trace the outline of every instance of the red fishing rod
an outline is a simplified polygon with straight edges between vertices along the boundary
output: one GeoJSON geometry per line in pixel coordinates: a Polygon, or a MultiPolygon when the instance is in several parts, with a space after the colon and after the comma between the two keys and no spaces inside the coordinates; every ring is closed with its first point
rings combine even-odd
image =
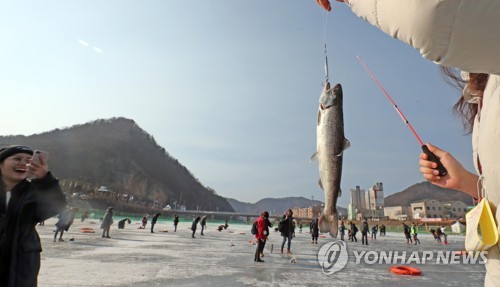
{"type": "Polygon", "coordinates": [[[427,145],[425,145],[413,127],[399,108],[395,102],[382,85],[369,69],[363,60],[362,61],[358,55],[355,56],[359,62],[370,76],[376,83],[391,103],[407,126],[412,132],[415,137],[421,146],[422,150],[428,156],[428,160],[437,163],[437,169],[439,172],[439,176],[443,176],[447,174],[447,170],[442,164],[437,156],[428,149],[427,145]]]}

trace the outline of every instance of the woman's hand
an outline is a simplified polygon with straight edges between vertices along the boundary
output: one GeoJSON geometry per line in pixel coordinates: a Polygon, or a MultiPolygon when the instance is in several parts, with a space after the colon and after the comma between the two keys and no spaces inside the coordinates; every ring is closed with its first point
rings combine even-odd
{"type": "Polygon", "coordinates": [[[439,176],[439,172],[437,169],[437,164],[428,160],[428,156],[424,153],[420,153],[420,171],[427,180],[440,187],[450,189],[455,189],[467,193],[476,198],[478,197],[477,186],[478,176],[466,170],[451,154],[446,151],[442,150],[437,147],[427,143],[427,147],[439,158],[441,162],[448,172],[445,176],[439,176]]]}
{"type": "Polygon", "coordinates": [[[48,166],[47,161],[44,157],[40,157],[40,162],[32,161],[27,165],[29,169],[29,174],[31,174],[33,179],[39,179],[43,178],[47,175],[48,171],[48,166]]]}
{"type": "Polygon", "coordinates": [[[439,149],[439,148],[428,143],[427,146],[431,152],[433,152],[440,160],[443,165],[448,171],[447,175],[443,176],[439,176],[439,171],[435,168],[437,168],[437,163],[429,161],[428,157],[425,153],[421,153],[419,162],[420,166],[420,171],[426,179],[436,185],[444,188],[453,189],[460,189],[462,185],[462,178],[464,173],[468,173],[460,163],[450,154],[446,151],[439,149]]]}

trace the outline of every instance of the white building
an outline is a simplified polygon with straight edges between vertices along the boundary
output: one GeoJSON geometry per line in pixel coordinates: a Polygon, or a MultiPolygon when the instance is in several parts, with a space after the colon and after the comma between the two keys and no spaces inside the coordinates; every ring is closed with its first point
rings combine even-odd
{"type": "Polygon", "coordinates": [[[384,216],[388,217],[389,219],[402,220],[408,220],[412,218],[412,214],[410,208],[410,206],[392,206],[390,207],[384,207],[384,216]]]}
{"type": "Polygon", "coordinates": [[[444,210],[442,205],[440,201],[431,199],[411,203],[411,207],[412,217],[415,219],[438,218],[442,218],[444,214],[444,210]]]}
{"type": "Polygon", "coordinates": [[[365,190],[360,188],[361,187],[357,185],[355,189],[350,189],[350,203],[348,206],[348,219],[351,220],[355,220],[356,218],[356,214],[361,213],[363,213],[366,208],[366,205],[365,190]]]}
{"type": "Polygon", "coordinates": [[[384,206],[384,205],[383,184],[381,182],[377,182],[374,186],[369,189],[367,193],[367,206],[366,208],[370,210],[382,210],[384,206]]]}
{"type": "Polygon", "coordinates": [[[458,219],[461,218],[465,218],[465,214],[467,213],[468,207],[466,204],[460,201],[453,201],[451,202],[447,202],[442,204],[444,211],[444,217],[449,218],[454,218],[458,219]]]}

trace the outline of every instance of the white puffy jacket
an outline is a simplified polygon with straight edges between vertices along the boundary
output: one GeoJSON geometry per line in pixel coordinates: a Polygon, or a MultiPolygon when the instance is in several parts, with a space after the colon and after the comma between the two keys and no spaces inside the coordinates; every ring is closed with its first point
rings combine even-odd
{"type": "Polygon", "coordinates": [[[414,47],[427,59],[445,66],[456,67],[466,72],[484,73],[500,75],[500,1],[496,0],[351,0],[346,2],[350,5],[353,12],[392,37],[396,38],[414,47]]]}
{"type": "MultiPolygon", "coordinates": [[[[473,160],[478,171],[476,158],[480,158],[488,198],[496,207],[496,221],[500,224],[500,39],[500,0],[352,0],[346,1],[352,10],[356,14],[389,35],[402,41],[417,49],[423,57],[444,66],[455,67],[467,72],[484,73],[490,74],[483,97],[483,106],[480,113],[480,119],[476,117],[474,125],[472,140],[473,148],[473,160]]],[[[486,265],[487,273],[485,279],[485,286],[500,286],[500,245],[490,248],[486,265]]]]}

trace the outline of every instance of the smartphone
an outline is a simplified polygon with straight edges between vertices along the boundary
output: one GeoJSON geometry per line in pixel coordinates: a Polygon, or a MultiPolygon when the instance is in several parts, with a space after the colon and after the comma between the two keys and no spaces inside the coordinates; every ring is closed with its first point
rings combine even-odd
{"type": "Polygon", "coordinates": [[[49,154],[48,152],[39,150],[35,150],[31,159],[31,162],[35,162],[39,164],[41,164],[41,158],[43,158],[45,162],[48,160],[49,154]]]}

